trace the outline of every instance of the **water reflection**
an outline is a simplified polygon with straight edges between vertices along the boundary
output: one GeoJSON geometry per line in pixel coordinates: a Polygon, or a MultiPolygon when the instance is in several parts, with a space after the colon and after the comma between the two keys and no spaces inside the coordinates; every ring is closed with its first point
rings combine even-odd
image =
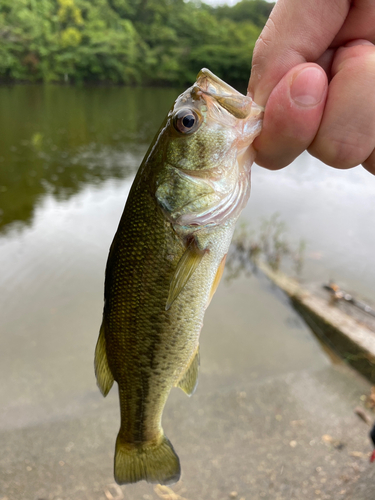
{"type": "Polygon", "coordinates": [[[168,89],[94,88],[80,88],[49,86],[16,86],[12,87],[0,87],[0,106],[2,113],[0,124],[0,232],[13,222],[30,223],[36,206],[48,192],[59,199],[66,199],[78,192],[87,184],[97,184],[108,178],[125,178],[135,172],[143,155],[170,106],[178,94],[178,90],[168,89]]]}
{"type": "Polygon", "coordinates": [[[244,274],[250,276],[256,269],[257,260],[260,258],[264,260],[272,270],[277,271],[281,270],[281,265],[283,270],[297,278],[301,277],[305,255],[306,241],[302,239],[296,244],[289,238],[286,223],[280,219],[280,215],[276,212],[269,217],[261,219],[256,229],[251,229],[248,223],[243,220],[238,224],[235,230],[230,249],[226,262],[226,277],[228,282],[244,274]]]}
{"type": "MultiPolygon", "coordinates": [[[[0,457],[0,498],[26,498],[102,499],[122,490],[128,500],[157,499],[151,486],[144,483],[113,490],[112,456],[118,425],[118,400],[114,390],[104,402],[94,382],[93,355],[102,313],[104,269],[109,247],[132,182],[127,175],[134,171],[177,92],[172,90],[101,88],[89,89],[30,87],[0,88],[1,119],[0,124],[0,206],[3,211],[2,229],[11,228],[18,219],[24,227],[20,233],[12,231],[0,237],[0,260],[3,264],[0,279],[0,382],[0,438],[3,453],[0,457]]],[[[356,427],[352,411],[369,388],[366,382],[341,368],[332,368],[330,360],[280,292],[259,275],[247,281],[243,276],[218,290],[206,314],[201,339],[202,360],[198,391],[191,400],[178,390],[172,391],[162,421],[182,460],[184,473],[182,484],[172,487],[186,499],[229,498],[230,491],[238,491],[238,498],[262,498],[265,484],[271,498],[294,498],[304,480],[315,487],[309,476],[323,463],[331,484],[347,470],[347,455],[334,455],[335,465],[328,469],[326,446],[318,446],[322,434],[349,436],[350,451],[366,450],[367,430],[356,427]]],[[[278,210],[295,249],[300,238],[308,240],[304,277],[321,281],[338,277],[343,286],[373,296],[375,234],[370,223],[375,217],[374,195],[375,179],[363,170],[340,172],[326,167],[304,154],[289,168],[273,173],[254,166],[252,195],[242,217],[254,228],[278,210]]],[[[363,478],[356,484],[373,485],[373,477],[363,478]]]]}

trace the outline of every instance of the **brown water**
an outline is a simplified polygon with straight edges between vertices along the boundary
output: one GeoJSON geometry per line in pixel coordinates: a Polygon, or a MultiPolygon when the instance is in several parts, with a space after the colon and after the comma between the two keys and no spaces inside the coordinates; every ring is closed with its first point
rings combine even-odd
{"type": "MultiPolygon", "coordinates": [[[[16,86],[0,88],[0,260],[1,264],[0,283],[0,434],[16,430],[39,429],[41,434],[56,421],[64,427],[94,410],[103,415],[117,406],[115,393],[110,396],[111,405],[99,395],[93,372],[93,353],[101,319],[104,269],[108,251],[135,172],[149,143],[178,92],[170,89],[90,88],[16,86]]],[[[360,168],[344,171],[331,170],[306,154],[281,172],[269,172],[254,166],[252,196],[243,216],[255,228],[261,219],[278,212],[288,228],[291,241],[307,240],[304,279],[319,281],[335,278],[345,287],[375,299],[375,230],[375,178],[360,168]]],[[[240,387],[246,383],[308,370],[320,370],[330,366],[331,360],[285,299],[263,279],[242,277],[229,285],[221,285],[206,315],[202,336],[200,391],[207,394],[240,387]]],[[[118,428],[112,428],[104,466],[111,470],[113,445],[118,428]]],[[[169,422],[172,434],[177,432],[179,422],[169,422]]],[[[0,473],[0,498],[6,491],[0,473]]],[[[95,461],[94,445],[88,458],[95,461]]],[[[8,474],[15,473],[11,466],[5,465],[8,474]]],[[[43,445],[37,452],[43,456],[43,445]]]]}

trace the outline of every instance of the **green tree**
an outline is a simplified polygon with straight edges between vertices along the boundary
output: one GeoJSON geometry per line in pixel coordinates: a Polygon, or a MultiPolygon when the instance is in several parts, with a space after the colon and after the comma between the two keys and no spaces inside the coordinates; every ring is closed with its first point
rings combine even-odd
{"type": "Polygon", "coordinates": [[[226,5],[225,5],[212,9],[213,14],[219,19],[227,18],[237,22],[250,21],[259,27],[263,26],[267,20],[274,5],[274,3],[269,3],[262,0],[243,0],[231,7],[226,5]]]}
{"type": "Polygon", "coordinates": [[[263,0],[243,0],[233,7],[225,6],[213,8],[202,3],[186,2],[182,0],[2,0],[0,4],[0,79],[7,81],[27,80],[40,81],[100,82],[184,85],[193,80],[201,67],[206,66],[223,78],[232,81],[245,81],[248,76],[254,44],[272,6],[263,0]]]}

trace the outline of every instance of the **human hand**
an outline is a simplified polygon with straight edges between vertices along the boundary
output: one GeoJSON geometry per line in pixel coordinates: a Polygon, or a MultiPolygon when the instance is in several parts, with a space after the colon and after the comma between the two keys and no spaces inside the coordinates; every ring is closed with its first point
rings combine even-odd
{"type": "Polygon", "coordinates": [[[254,142],[254,146],[257,151],[256,163],[273,170],[287,165],[306,149],[314,156],[332,167],[345,169],[361,164],[369,171],[375,175],[375,45],[370,41],[375,41],[375,1],[369,0],[278,0],[254,50],[252,69],[248,91],[258,105],[266,105],[262,132],[254,142]]]}

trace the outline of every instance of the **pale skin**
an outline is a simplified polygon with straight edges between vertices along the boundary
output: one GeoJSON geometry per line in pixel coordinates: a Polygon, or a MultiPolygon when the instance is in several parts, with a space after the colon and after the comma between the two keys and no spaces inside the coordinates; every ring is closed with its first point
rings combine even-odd
{"type": "Polygon", "coordinates": [[[257,152],[256,161],[259,165],[276,170],[289,164],[306,149],[314,156],[334,168],[347,169],[360,164],[375,176],[375,44],[375,0],[278,0],[254,50],[251,76],[248,91],[257,104],[265,106],[263,131],[253,144],[257,152]]]}

